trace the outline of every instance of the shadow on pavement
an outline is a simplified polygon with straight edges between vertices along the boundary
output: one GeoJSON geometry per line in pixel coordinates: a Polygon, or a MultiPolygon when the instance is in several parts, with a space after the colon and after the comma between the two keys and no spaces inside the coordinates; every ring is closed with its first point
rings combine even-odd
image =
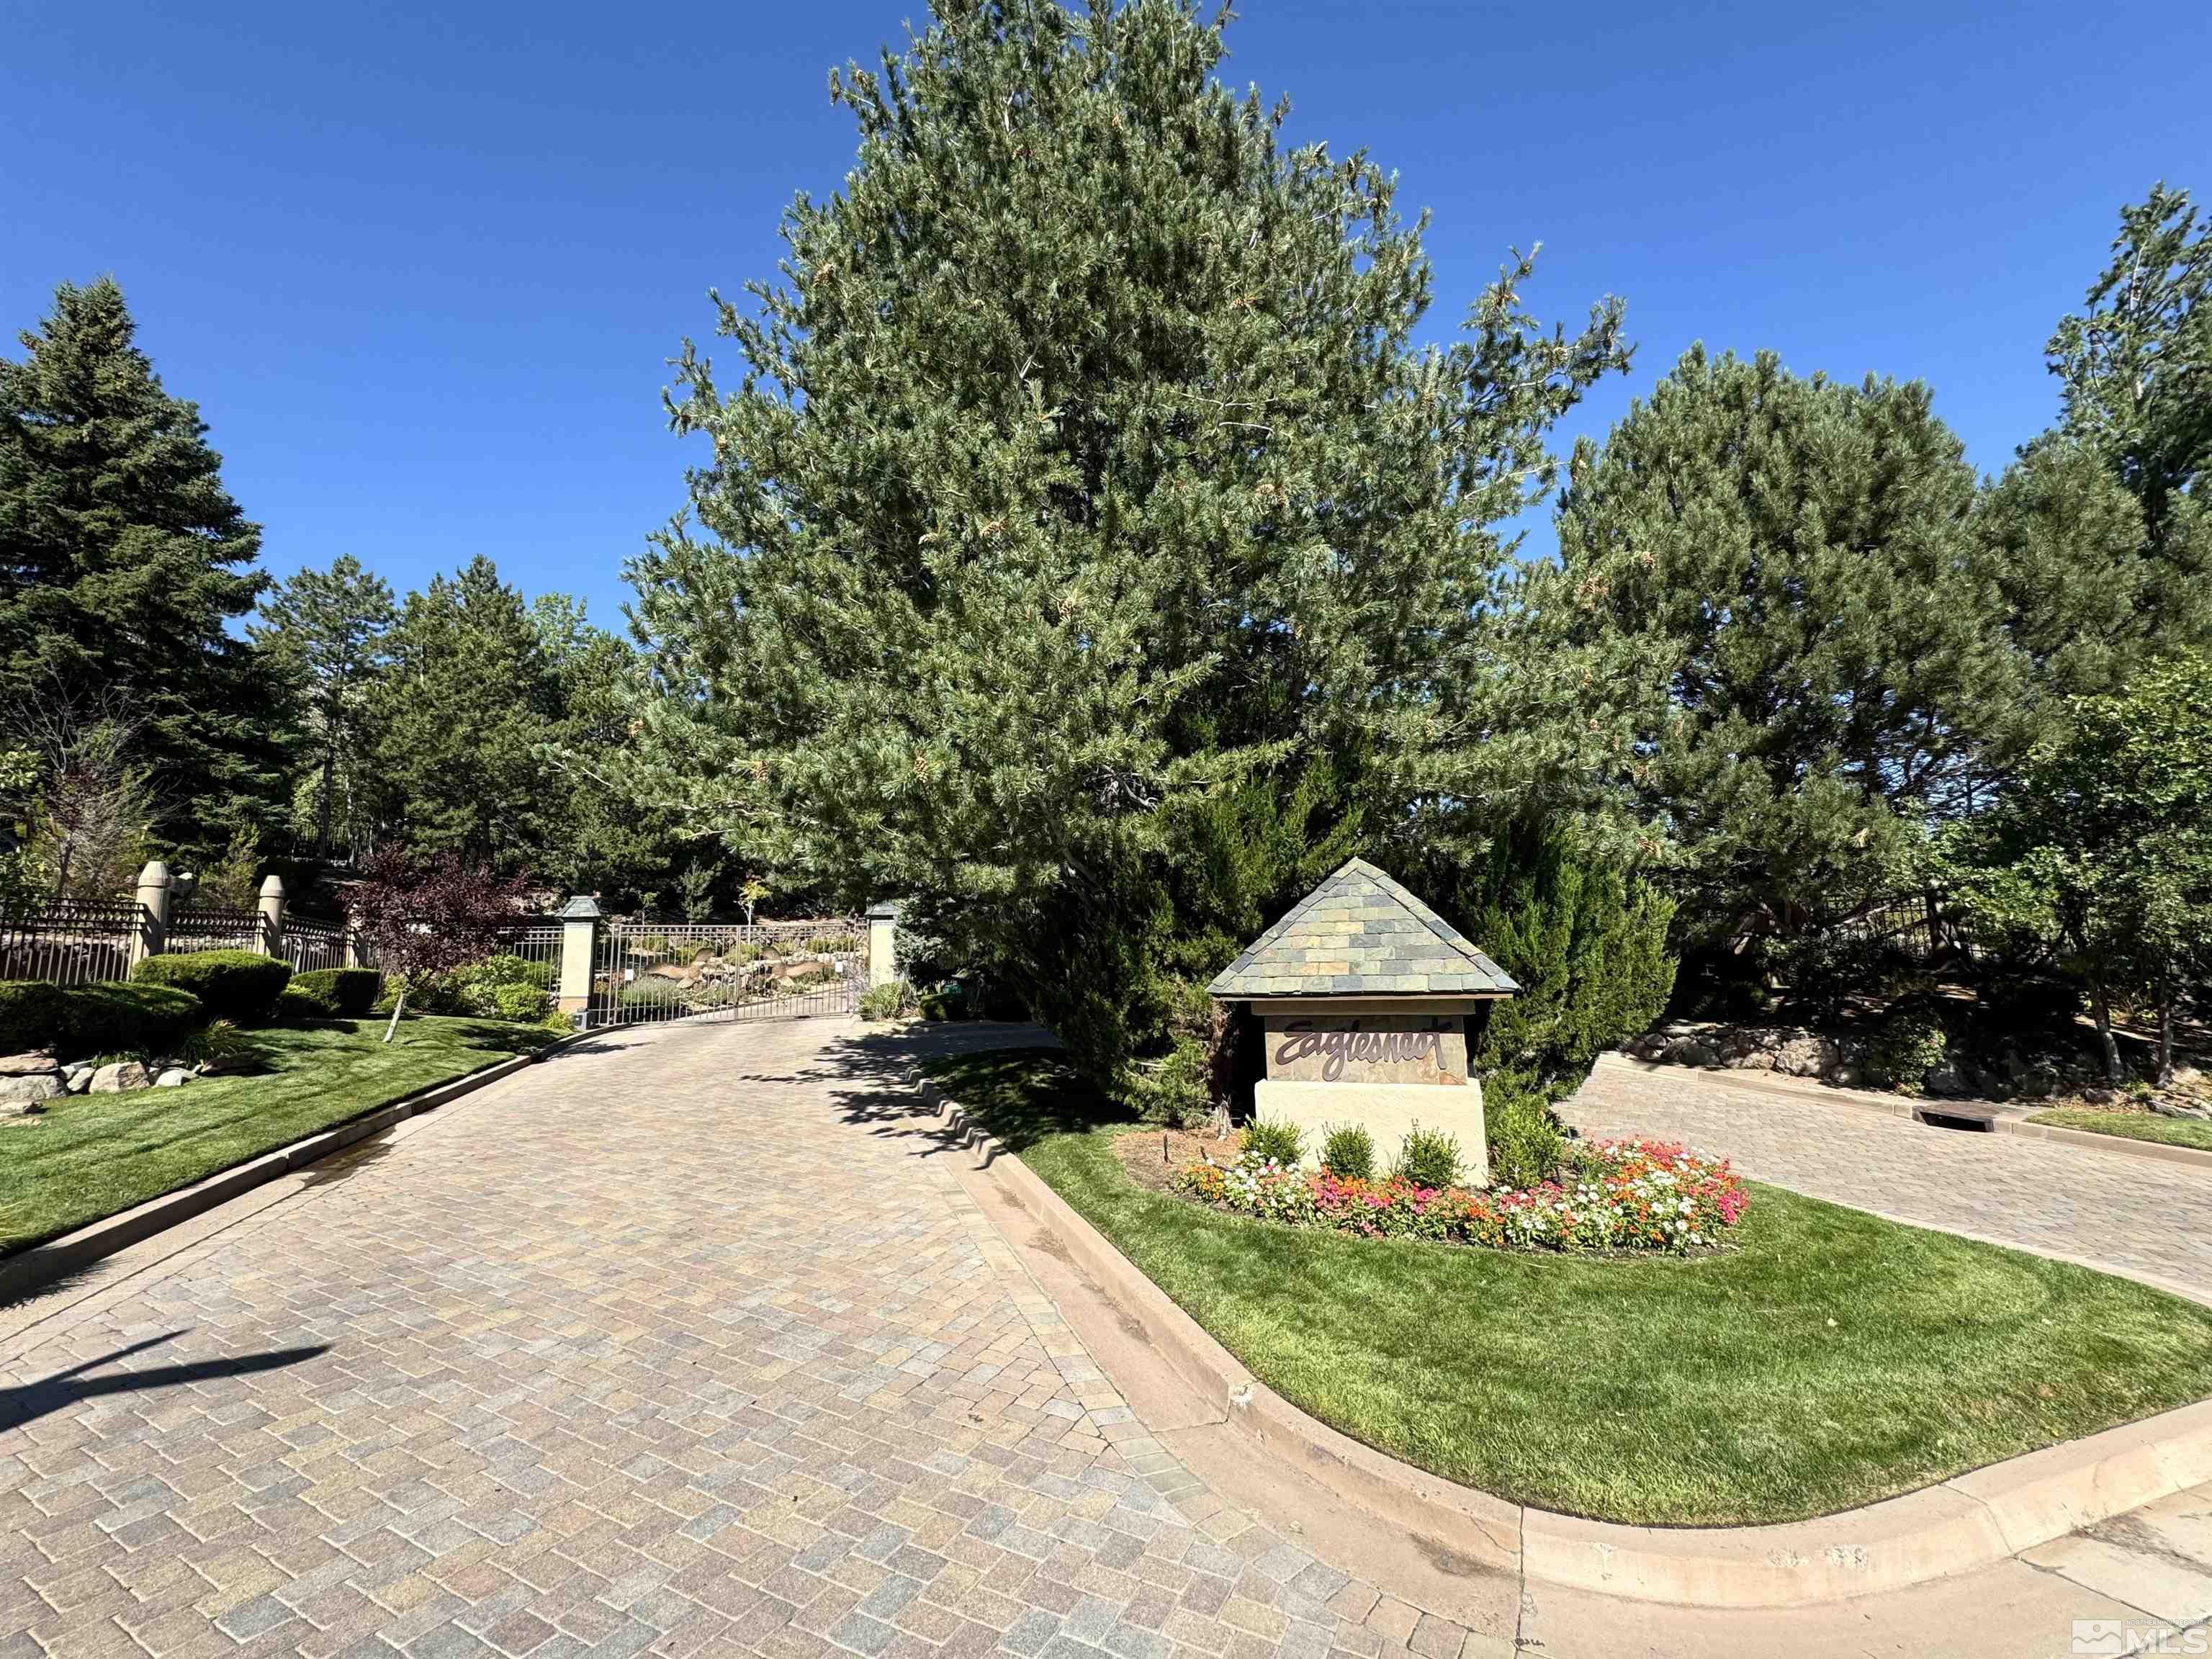
{"type": "Polygon", "coordinates": [[[278,1369],[328,1352],[331,1344],[318,1344],[234,1358],[187,1363],[98,1376],[85,1376],[83,1373],[173,1340],[181,1333],[173,1332],[143,1340],[28,1384],[0,1389],[0,1431],[17,1427],[86,1399],[192,1383],[278,1369]]]}
{"type": "Polygon", "coordinates": [[[832,1079],[831,1094],[846,1122],[866,1127],[875,1135],[913,1137],[925,1143],[915,1149],[915,1156],[929,1157],[961,1149],[961,1138],[941,1127],[934,1109],[924,1104],[915,1089],[921,1061],[941,1056],[1012,1048],[1057,1048],[1060,1043],[1049,1031],[1033,1024],[963,1021],[888,1027],[842,1037],[824,1047],[817,1070],[832,1079]]]}

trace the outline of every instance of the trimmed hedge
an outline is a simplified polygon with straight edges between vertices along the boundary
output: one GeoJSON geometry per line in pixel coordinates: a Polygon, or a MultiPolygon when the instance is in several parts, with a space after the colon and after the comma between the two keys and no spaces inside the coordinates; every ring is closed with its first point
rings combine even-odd
{"type": "Polygon", "coordinates": [[[293,974],[289,963],[244,950],[228,949],[148,957],[133,970],[134,981],[173,987],[195,995],[210,1016],[244,1024],[267,1020],[293,974]]]}
{"type": "Polygon", "coordinates": [[[279,998],[279,1012],[288,1018],[325,1018],[366,1017],[372,1010],[381,989],[382,975],[378,969],[360,968],[313,969],[295,975],[279,998]]]}
{"type": "Polygon", "coordinates": [[[188,1033],[206,1024],[207,1013],[195,995],[161,985],[106,981],[65,987],[41,981],[0,981],[0,1052],[10,1054],[45,1048],[66,1060],[86,1054],[119,1053],[158,1054],[172,1048],[188,1033]]]}

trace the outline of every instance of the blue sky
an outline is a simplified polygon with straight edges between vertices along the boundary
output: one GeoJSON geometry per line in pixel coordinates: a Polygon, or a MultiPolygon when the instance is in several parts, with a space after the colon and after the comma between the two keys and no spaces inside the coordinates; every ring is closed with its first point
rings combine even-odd
{"type": "MultiPolygon", "coordinates": [[[[658,397],[679,338],[712,329],[705,294],[773,270],[778,211],[796,189],[834,189],[853,152],[849,120],[826,100],[828,67],[894,37],[917,7],[879,0],[766,5],[87,5],[15,0],[0,63],[8,139],[0,180],[0,325],[10,338],[44,312],[55,282],[116,274],[170,389],[200,401],[234,495],[266,528],[264,562],[277,574],[351,551],[404,589],[483,551],[526,590],[580,593],[600,622],[617,621],[623,562],[680,501],[687,449],[665,432],[658,397]]],[[[2195,3],[1547,6],[1255,0],[1231,29],[1228,78],[1292,97],[1292,137],[1368,149],[1401,174],[1403,204],[1433,209],[1439,329],[1453,325],[1512,242],[1546,244],[1531,304],[1572,325],[1602,293],[1624,295],[1638,360],[1569,426],[1599,433],[1689,344],[1778,350],[1794,369],[1925,378],[1978,467],[1995,471],[2052,415],[2041,344],[2101,264],[2118,208],[2161,178],[2212,198],[2212,7],[2195,3]]]]}

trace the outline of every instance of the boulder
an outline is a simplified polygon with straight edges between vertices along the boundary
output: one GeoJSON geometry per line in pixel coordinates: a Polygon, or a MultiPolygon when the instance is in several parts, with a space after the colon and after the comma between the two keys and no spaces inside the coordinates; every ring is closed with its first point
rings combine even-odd
{"type": "Polygon", "coordinates": [[[1948,1062],[1925,1069],[1920,1079],[1921,1089],[1924,1094],[1942,1098],[1962,1098],[1972,1093],[1972,1085],[1959,1066],[1948,1062]]]}
{"type": "Polygon", "coordinates": [[[1669,1039],[1660,1032],[1649,1032],[1631,1039],[1626,1046],[1626,1052],[1633,1058],[1648,1062],[1656,1062],[1663,1060],[1669,1039]]]}
{"type": "Polygon", "coordinates": [[[2212,1110],[2202,1103],[2167,1095],[2154,1097],[2148,1102],[2149,1109],[2154,1113],[2167,1117],[2198,1120],[2212,1118],[2212,1110]]]}
{"type": "Polygon", "coordinates": [[[1753,1050],[1733,1062],[1738,1068],[1759,1071],[1772,1071],[1779,1069],[1776,1055],[1763,1050],[1753,1050]]]}
{"type": "Polygon", "coordinates": [[[57,1073],[47,1072],[0,1077],[0,1105],[22,1111],[34,1111],[46,1101],[64,1095],[66,1091],[62,1079],[57,1073]]]}
{"type": "Polygon", "coordinates": [[[1684,1066],[1703,1067],[1717,1066],[1721,1061],[1718,1051],[1709,1043],[1698,1038],[1685,1036],[1670,1042],[1662,1056],[1667,1063],[1684,1066]]]}
{"type": "Polygon", "coordinates": [[[0,1057],[0,1078],[15,1078],[56,1072],[58,1068],[56,1060],[51,1054],[43,1052],[31,1052],[0,1057]]]}
{"type": "Polygon", "coordinates": [[[1800,1033],[1787,1039],[1773,1049],[1773,1069],[1796,1077],[1812,1078],[1823,1077],[1839,1058],[1835,1044],[1809,1033],[1800,1033]]]}
{"type": "Polygon", "coordinates": [[[150,1079],[144,1066],[136,1061],[119,1061],[100,1066],[93,1074],[88,1085],[88,1091],[97,1093],[120,1092],[149,1085],[150,1079]]]}
{"type": "Polygon", "coordinates": [[[71,1095],[84,1094],[88,1090],[96,1068],[85,1065],[72,1065],[64,1072],[63,1079],[66,1092],[71,1095]]]}
{"type": "Polygon", "coordinates": [[[191,1079],[191,1073],[183,1067],[172,1066],[161,1071],[155,1080],[155,1087],[171,1088],[182,1086],[191,1079]]]}

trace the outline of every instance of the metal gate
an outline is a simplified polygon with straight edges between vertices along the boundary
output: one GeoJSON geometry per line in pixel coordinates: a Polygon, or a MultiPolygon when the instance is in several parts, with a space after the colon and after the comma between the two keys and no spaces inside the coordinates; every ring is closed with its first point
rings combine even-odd
{"type": "Polygon", "coordinates": [[[866,978],[866,924],[855,917],[800,921],[746,923],[614,922],[605,927],[593,973],[589,1023],[595,1026],[699,1018],[735,1019],[855,1013],[866,978]]]}

